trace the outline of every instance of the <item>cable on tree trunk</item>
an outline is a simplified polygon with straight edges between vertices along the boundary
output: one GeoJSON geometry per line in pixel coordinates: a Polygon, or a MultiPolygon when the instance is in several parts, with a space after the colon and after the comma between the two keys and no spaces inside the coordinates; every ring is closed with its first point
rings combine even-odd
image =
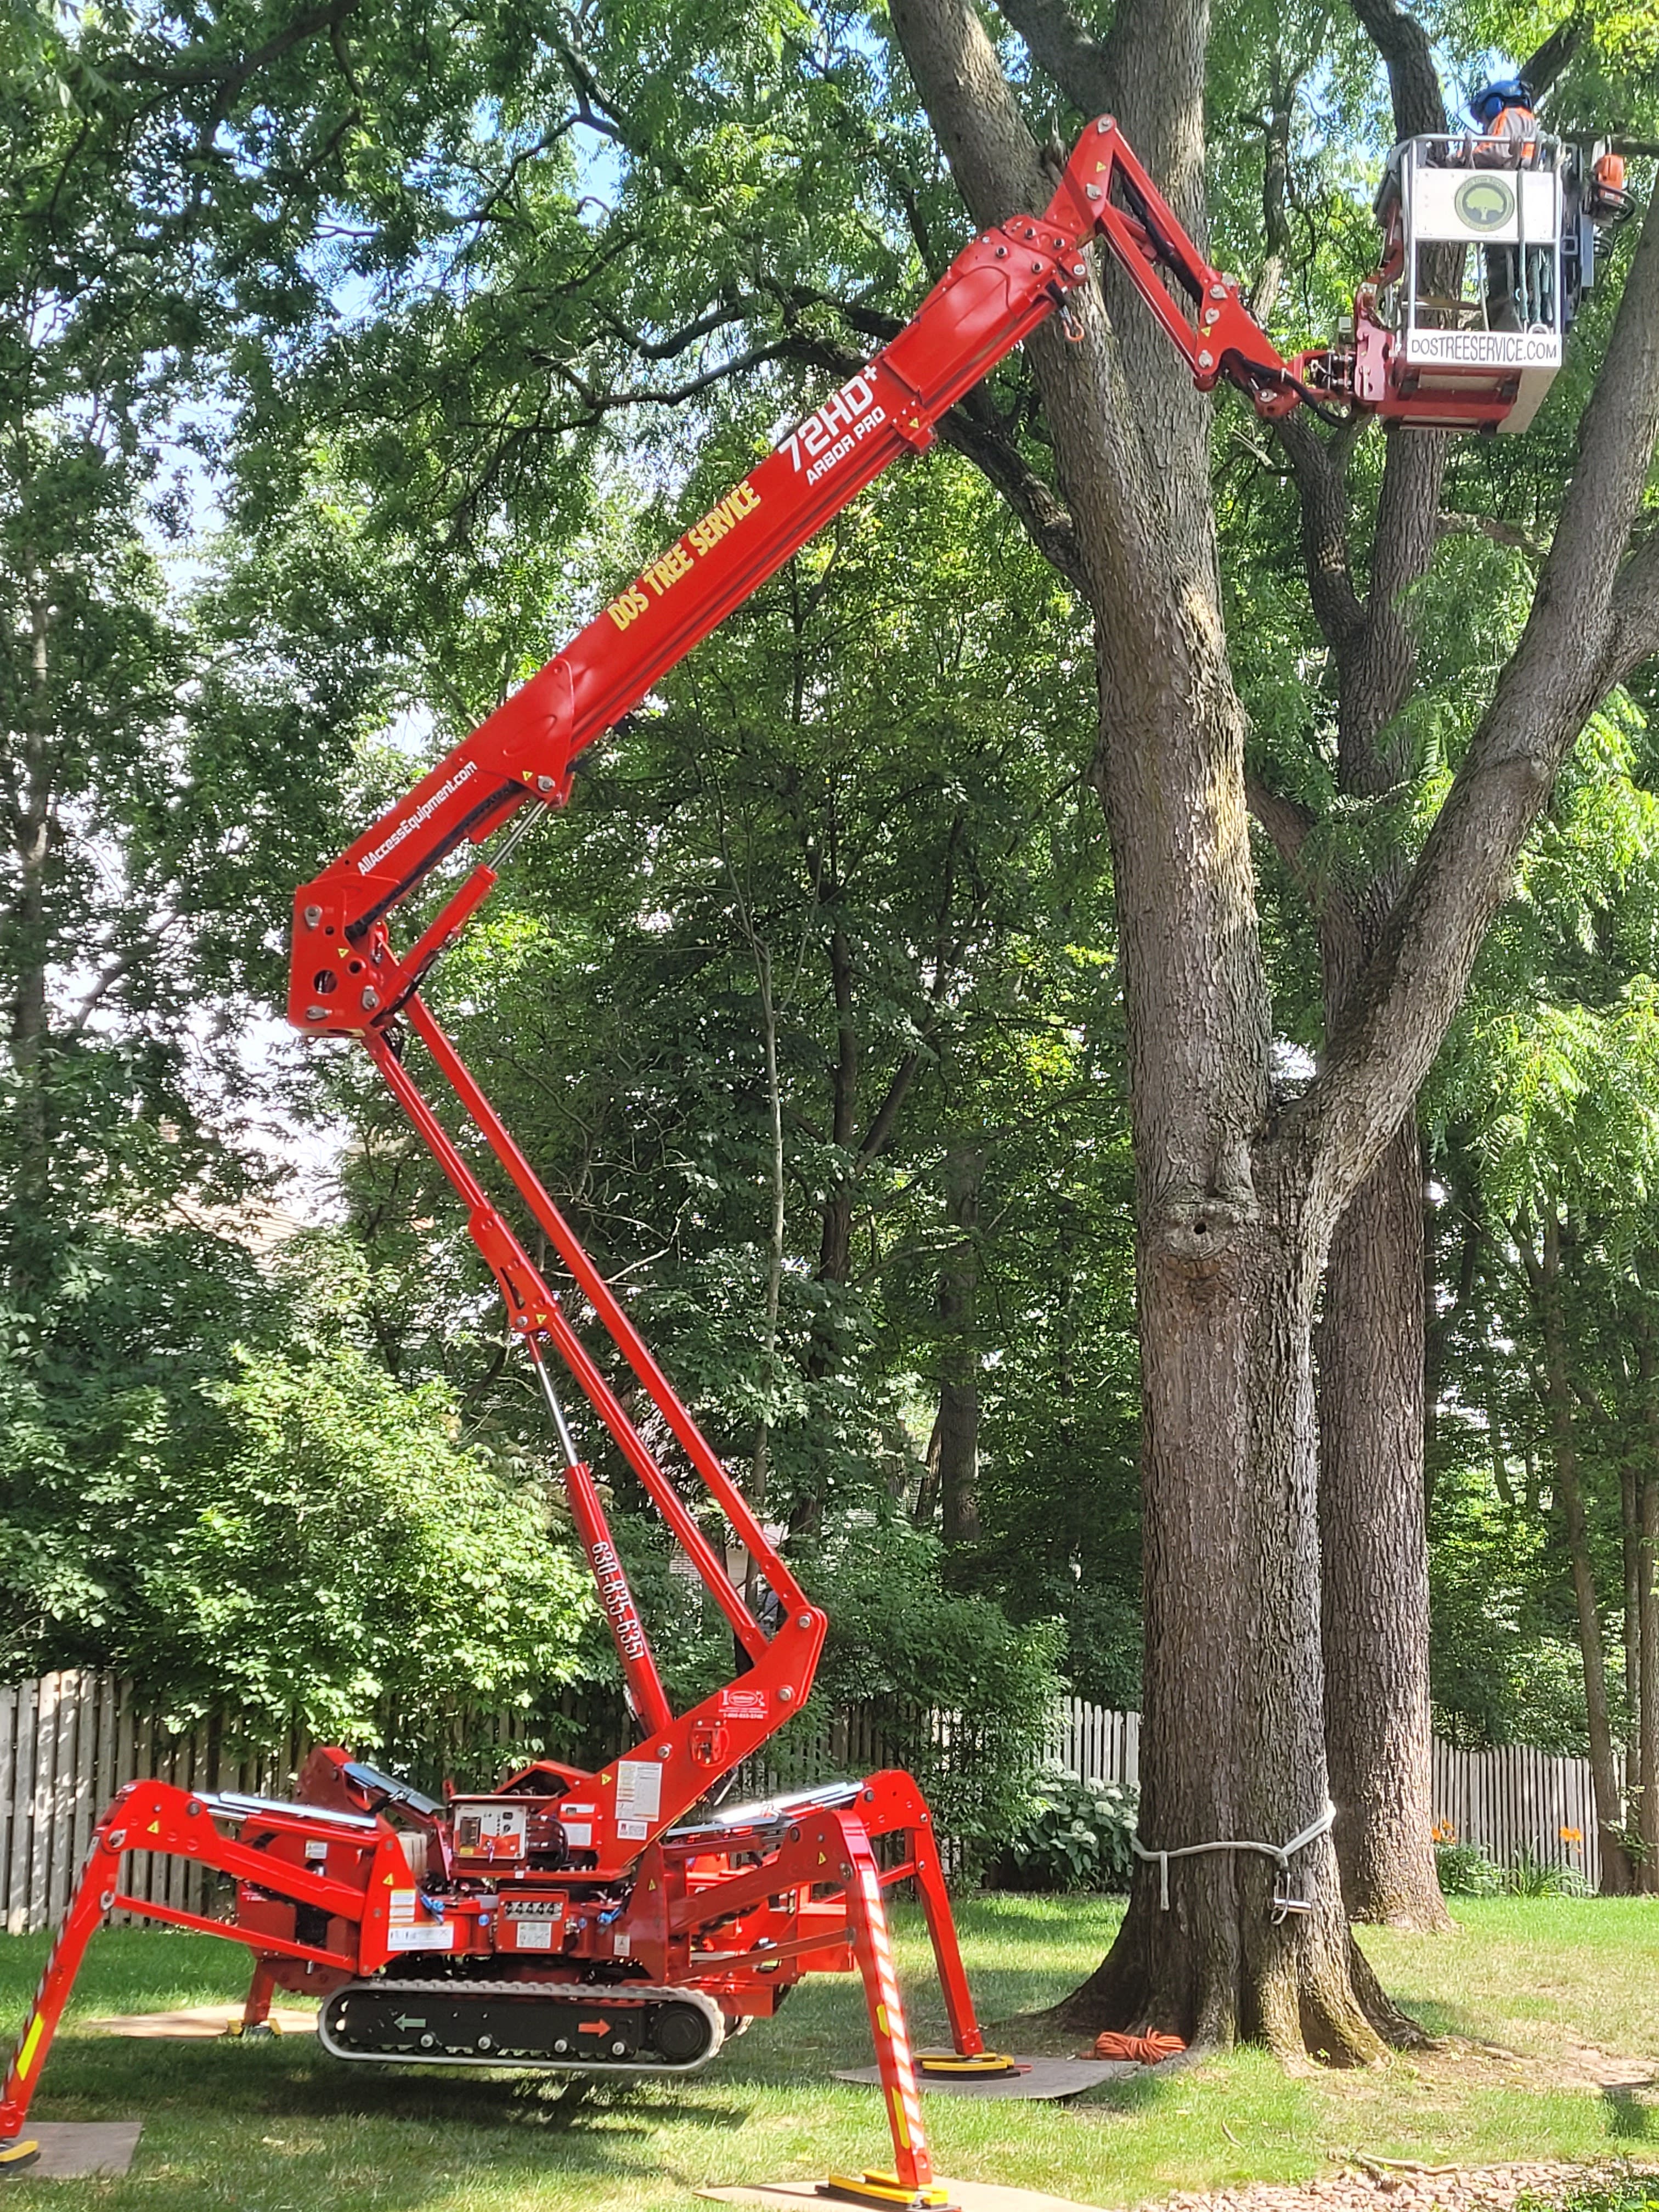
{"type": "MultiPolygon", "coordinates": [[[[1253,1851],[1274,1860],[1281,1874],[1288,1879],[1291,1856],[1331,1828],[1335,1817],[1335,1807],[1328,1802],[1322,1814],[1282,1846],[1252,1839],[1224,1839],[1168,1849],[1150,1848],[1142,1843],[1138,1832],[1131,1832],[1130,1840],[1137,1858],[1158,1864],[1160,1911],[1170,1910],[1169,1863],[1173,1859],[1224,1851],[1253,1851]]],[[[1274,1897],[1272,1919],[1279,1923],[1291,1912],[1309,1909],[1311,1901],[1281,1894],[1274,1897]]]]}

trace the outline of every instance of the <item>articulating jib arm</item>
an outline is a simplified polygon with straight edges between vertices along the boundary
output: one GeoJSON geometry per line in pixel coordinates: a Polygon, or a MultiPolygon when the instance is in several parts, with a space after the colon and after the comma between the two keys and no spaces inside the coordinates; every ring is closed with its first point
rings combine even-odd
{"type": "Polygon", "coordinates": [[[295,898],[289,1018],[302,1031],[355,1036],[364,1044],[465,1206],[470,1229],[535,1363],[568,1462],[570,1499],[647,1742],[629,1763],[659,1761],[660,1789],[629,1788],[626,1812],[606,1798],[600,1829],[624,1861],[797,1711],[810,1688],[825,1628],[611,1292],[418,994],[429,968],[497,878],[488,861],[477,864],[408,947],[393,945],[390,918],[453,851],[482,844],[526,805],[562,806],[577,757],[896,458],[928,446],[936,421],[1086,280],[1085,244],[1103,236],[1206,390],[1229,378],[1267,416],[1295,406],[1301,389],[1226,279],[1200,255],[1108,118],[1086,131],[1044,216],[1014,219],[980,235],[959,254],[898,337],[793,430],[781,445],[295,898]],[[673,1718],[589,1475],[570,1439],[543,1356],[550,1344],[572,1374],[730,1621],[753,1669],[691,1714],[673,1718]],[[696,1520],[565,1318],[556,1298],[404,1065],[401,1031],[416,1036],[776,1596],[782,1624],[769,1639],[736,1592],[696,1520]]]}

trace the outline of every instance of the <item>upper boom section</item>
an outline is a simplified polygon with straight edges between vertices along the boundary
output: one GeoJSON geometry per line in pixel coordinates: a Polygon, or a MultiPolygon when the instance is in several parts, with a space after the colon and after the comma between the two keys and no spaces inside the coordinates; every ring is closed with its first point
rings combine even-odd
{"type": "Polygon", "coordinates": [[[1074,292],[1087,276],[1083,245],[1103,234],[1206,389],[1224,375],[1240,384],[1263,414],[1295,405],[1300,387],[1240,301],[1237,285],[1207,264],[1107,118],[1085,131],[1044,216],[1016,218],[979,236],[958,255],[901,334],[796,428],[766,460],[648,567],[550,661],[361,836],[341,857],[296,894],[289,1018],[304,1030],[351,1033],[386,1025],[495,878],[481,866],[407,951],[393,951],[386,918],[459,845],[481,842],[527,802],[564,803],[576,758],[901,453],[927,447],[937,419],[1074,292]]]}

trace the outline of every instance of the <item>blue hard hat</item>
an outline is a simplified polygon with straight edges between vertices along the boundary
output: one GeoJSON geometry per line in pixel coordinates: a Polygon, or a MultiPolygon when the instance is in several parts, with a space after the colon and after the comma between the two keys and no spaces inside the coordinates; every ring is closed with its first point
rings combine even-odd
{"type": "Polygon", "coordinates": [[[1484,86],[1473,95],[1470,112],[1480,124],[1488,124],[1504,108],[1512,106],[1530,108],[1532,100],[1531,88],[1522,79],[1496,80],[1484,86]]]}

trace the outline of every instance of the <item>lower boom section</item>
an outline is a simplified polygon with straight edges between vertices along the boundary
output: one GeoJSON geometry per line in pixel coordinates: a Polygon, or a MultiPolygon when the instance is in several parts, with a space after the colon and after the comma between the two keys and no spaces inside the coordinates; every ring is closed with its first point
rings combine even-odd
{"type": "Polygon", "coordinates": [[[349,1983],[326,1997],[319,2008],[317,2033],[323,2048],[340,2060],[535,2069],[593,2074],[691,2074],[715,2057],[725,2038],[725,2021],[718,2006],[700,1990],[642,1985],[528,1985],[494,1980],[419,1980],[390,1978],[349,1983]]]}

